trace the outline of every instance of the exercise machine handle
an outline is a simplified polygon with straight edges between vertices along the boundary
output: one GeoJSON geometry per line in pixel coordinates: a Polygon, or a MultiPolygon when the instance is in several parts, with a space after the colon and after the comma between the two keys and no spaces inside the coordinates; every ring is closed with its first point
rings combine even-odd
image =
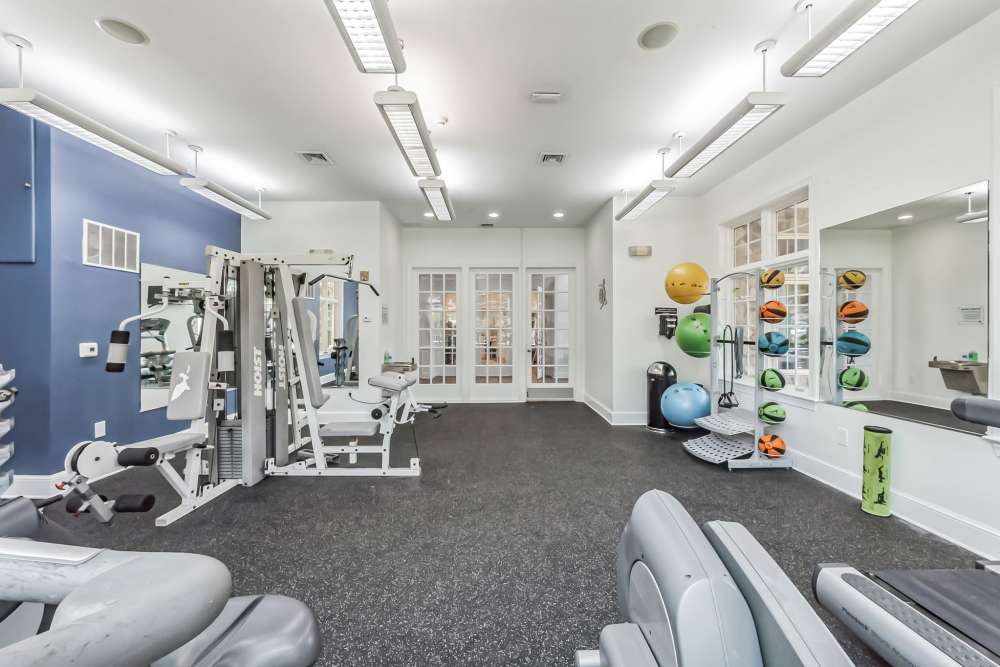
{"type": "Polygon", "coordinates": [[[160,456],[158,449],[154,447],[127,447],[120,450],[117,457],[117,464],[124,467],[135,466],[152,466],[156,464],[160,456]]]}
{"type": "MultiPolygon", "coordinates": [[[[117,513],[142,513],[150,511],[155,506],[155,496],[151,494],[124,494],[111,501],[112,510],[117,513]]],[[[73,493],[66,496],[65,508],[67,513],[76,514],[89,512],[90,507],[83,507],[87,501],[77,493],[73,493]]],[[[101,494],[100,499],[107,502],[106,497],[101,494]]]]}

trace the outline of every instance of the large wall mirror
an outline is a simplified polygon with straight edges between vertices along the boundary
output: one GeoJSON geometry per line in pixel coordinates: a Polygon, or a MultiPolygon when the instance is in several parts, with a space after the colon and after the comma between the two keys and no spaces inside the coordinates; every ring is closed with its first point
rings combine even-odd
{"type": "Polygon", "coordinates": [[[202,321],[202,316],[196,312],[193,300],[170,300],[167,306],[161,310],[162,286],[165,280],[204,280],[205,275],[142,262],[140,278],[141,310],[152,314],[139,320],[140,359],[138,371],[140,375],[140,412],[164,408],[167,404],[175,352],[192,349],[200,336],[202,321]]]}
{"type": "Polygon", "coordinates": [[[955,418],[948,409],[953,398],[987,394],[988,370],[988,283],[989,245],[988,230],[989,190],[987,182],[972,184],[823,230],[821,234],[823,314],[822,386],[826,400],[845,407],[972,433],[983,433],[985,428],[955,418]]]}
{"type": "Polygon", "coordinates": [[[358,386],[359,370],[359,288],[358,284],[330,278],[325,278],[311,287],[311,308],[317,323],[314,339],[316,343],[317,357],[323,382],[325,387],[358,386]]]}

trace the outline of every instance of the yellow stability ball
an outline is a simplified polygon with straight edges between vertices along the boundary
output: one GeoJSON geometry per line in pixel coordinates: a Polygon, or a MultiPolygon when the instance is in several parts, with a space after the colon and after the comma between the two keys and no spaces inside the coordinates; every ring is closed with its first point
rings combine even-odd
{"type": "Polygon", "coordinates": [[[668,273],[665,280],[665,289],[668,296],[674,301],[681,304],[692,304],[701,299],[709,291],[709,277],[704,268],[694,262],[685,262],[673,267],[668,273]]]}

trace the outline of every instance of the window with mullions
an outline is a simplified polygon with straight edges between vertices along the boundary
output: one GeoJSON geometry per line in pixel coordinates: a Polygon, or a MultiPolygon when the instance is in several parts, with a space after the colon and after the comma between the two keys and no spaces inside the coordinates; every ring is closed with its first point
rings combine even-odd
{"type": "Polygon", "coordinates": [[[775,227],[776,253],[779,257],[807,250],[809,246],[809,202],[807,199],[800,202],[775,211],[775,227]]]}
{"type": "Polygon", "coordinates": [[[458,319],[457,273],[443,272],[417,274],[417,308],[419,384],[456,384],[458,359],[457,349],[458,319]]]}
{"type": "Polygon", "coordinates": [[[758,219],[733,228],[733,266],[737,267],[761,261],[762,255],[761,232],[761,220],[758,219]]]}
{"type": "MultiPolygon", "coordinates": [[[[765,358],[764,367],[780,369],[785,377],[787,389],[803,393],[810,391],[809,342],[809,261],[789,257],[784,265],[781,258],[809,250],[809,197],[804,194],[797,198],[788,197],[778,206],[763,207],[752,221],[741,223],[728,229],[730,244],[728,250],[732,270],[753,272],[766,269],[782,269],[785,273],[785,284],[777,290],[764,290],[763,301],[778,300],[786,306],[787,317],[778,325],[760,323],[756,281],[750,276],[733,276],[724,296],[727,303],[722,304],[729,310],[729,322],[744,329],[744,340],[755,341],[763,331],[778,331],[789,339],[789,353],[780,358],[765,358]]],[[[755,367],[756,349],[748,344],[743,351],[746,382],[755,382],[757,374],[764,369],[755,367]]]]}

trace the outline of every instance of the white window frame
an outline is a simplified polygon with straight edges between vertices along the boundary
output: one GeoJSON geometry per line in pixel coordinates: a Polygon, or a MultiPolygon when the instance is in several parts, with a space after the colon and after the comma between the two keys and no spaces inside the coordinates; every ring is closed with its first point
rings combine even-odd
{"type": "Polygon", "coordinates": [[[133,231],[84,218],[82,222],[81,255],[83,265],[100,268],[139,274],[141,267],[141,238],[138,232],[133,231]],[[98,252],[98,262],[88,260],[88,233],[90,228],[98,228],[102,236],[106,230],[111,235],[111,243],[109,263],[103,263],[103,243],[101,243],[98,252]],[[120,232],[125,235],[126,242],[125,263],[120,266],[116,265],[115,256],[117,247],[116,232],[120,232]],[[135,238],[135,247],[134,268],[128,268],[127,263],[127,244],[129,238],[135,238]]]}
{"type": "MultiPolygon", "coordinates": [[[[817,322],[815,308],[815,294],[816,282],[814,274],[816,264],[812,255],[814,225],[810,214],[810,228],[804,239],[808,241],[808,248],[789,254],[778,256],[776,213],[782,209],[809,201],[810,195],[808,188],[801,188],[728,222],[720,225],[722,245],[719,252],[723,257],[723,265],[728,267],[729,272],[750,272],[767,269],[786,269],[792,267],[805,266],[810,277],[809,288],[809,319],[807,325],[809,352],[808,383],[805,389],[789,387],[779,393],[783,395],[816,400],[818,395],[818,358],[815,353],[813,331],[817,322]],[[740,265],[735,264],[735,229],[760,219],[761,260],[740,265]]],[[[757,369],[754,362],[756,355],[752,353],[745,366],[745,374],[735,382],[745,387],[755,387],[758,373],[764,369],[757,369]]],[[[733,288],[731,284],[720,296],[721,305],[729,323],[735,319],[735,304],[732,295],[733,288]]],[[[755,323],[755,336],[760,332],[760,325],[755,323]]],[[[758,314],[751,311],[751,317],[756,318],[758,314]]]]}

